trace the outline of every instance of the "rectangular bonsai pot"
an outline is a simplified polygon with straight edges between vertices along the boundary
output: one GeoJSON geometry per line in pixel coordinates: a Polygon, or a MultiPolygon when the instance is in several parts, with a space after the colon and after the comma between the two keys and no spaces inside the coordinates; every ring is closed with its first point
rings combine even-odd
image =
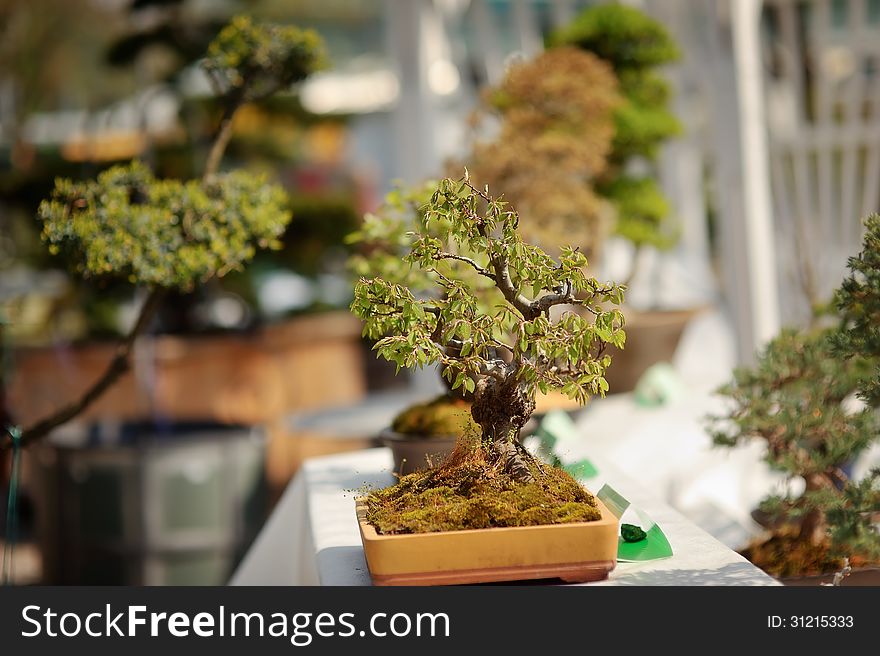
{"type": "Polygon", "coordinates": [[[360,497],[355,504],[366,558],[374,585],[444,585],[559,578],[566,582],[585,582],[605,579],[616,564],[618,541],[618,519],[597,499],[602,518],[591,522],[394,535],[380,535],[366,519],[366,502],[360,497]]]}

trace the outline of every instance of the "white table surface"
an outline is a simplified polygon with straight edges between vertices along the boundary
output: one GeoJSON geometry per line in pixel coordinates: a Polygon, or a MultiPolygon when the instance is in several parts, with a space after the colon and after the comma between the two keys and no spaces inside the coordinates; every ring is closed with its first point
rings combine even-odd
{"type": "MultiPolygon", "coordinates": [[[[232,585],[370,585],[371,581],[364,556],[354,509],[354,498],[365,485],[383,487],[393,483],[391,452],[383,447],[307,460],[283,495],[266,524],[230,581],[232,585]]],[[[639,563],[619,563],[608,580],[585,585],[773,585],[777,582],[626,476],[611,464],[594,455],[590,458],[599,470],[599,476],[585,482],[593,492],[607,482],[650,515],[666,534],[675,553],[671,558],[639,563]]]]}

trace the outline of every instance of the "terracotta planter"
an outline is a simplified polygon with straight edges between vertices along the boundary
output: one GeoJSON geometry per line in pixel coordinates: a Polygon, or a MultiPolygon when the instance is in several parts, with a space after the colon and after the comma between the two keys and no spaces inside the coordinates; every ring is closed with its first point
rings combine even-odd
{"type": "MultiPolygon", "coordinates": [[[[233,424],[270,423],[294,411],[341,405],[359,400],[365,392],[360,322],[346,312],[330,312],[296,318],[266,327],[253,333],[212,336],[180,336],[164,335],[142,339],[136,350],[133,369],[83,414],[82,420],[137,420],[157,416],[178,420],[212,420],[233,424]]],[[[107,341],[60,347],[54,346],[23,348],[14,351],[13,375],[8,387],[9,403],[20,423],[29,424],[79,396],[103,371],[114,354],[117,344],[107,341]]]]}
{"type": "Polygon", "coordinates": [[[444,585],[557,578],[567,582],[585,582],[605,579],[616,564],[618,541],[618,519],[599,501],[602,518],[598,521],[565,524],[397,535],[379,535],[366,519],[366,506],[363,499],[358,499],[356,508],[366,560],[375,585],[444,585]]]}
{"type": "Polygon", "coordinates": [[[623,310],[626,320],[626,348],[622,350],[610,345],[606,353],[612,356],[612,365],[607,369],[605,377],[609,385],[609,393],[620,393],[632,391],[645,371],[655,363],[671,361],[687,324],[702,308],[668,311],[638,311],[627,308],[623,310]]]}
{"type": "Polygon", "coordinates": [[[394,460],[394,467],[393,471],[401,476],[427,469],[432,465],[436,465],[443,461],[454,449],[457,437],[451,435],[445,436],[431,436],[402,434],[387,428],[380,433],[379,440],[382,445],[391,448],[394,460]]]}

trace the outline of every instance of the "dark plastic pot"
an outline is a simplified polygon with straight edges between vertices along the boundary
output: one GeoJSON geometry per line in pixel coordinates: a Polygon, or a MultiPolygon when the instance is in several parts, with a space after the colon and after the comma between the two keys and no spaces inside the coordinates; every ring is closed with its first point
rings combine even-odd
{"type": "Polygon", "coordinates": [[[261,428],[213,423],[148,423],[100,424],[59,436],[40,446],[36,460],[42,502],[39,507],[46,582],[68,584],[179,585],[223,585],[262,524],[266,510],[264,461],[265,437],[261,428]]]}
{"type": "Polygon", "coordinates": [[[379,435],[379,442],[390,448],[394,458],[394,472],[401,475],[405,475],[427,469],[442,462],[454,449],[457,437],[453,436],[430,436],[402,434],[386,428],[379,435]]]}

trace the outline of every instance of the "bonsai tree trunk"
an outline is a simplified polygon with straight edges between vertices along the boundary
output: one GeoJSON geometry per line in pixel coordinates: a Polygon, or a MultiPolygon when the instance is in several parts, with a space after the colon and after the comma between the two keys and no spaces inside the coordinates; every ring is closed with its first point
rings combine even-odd
{"type": "Polygon", "coordinates": [[[495,462],[507,473],[519,482],[529,482],[535,480],[532,470],[536,463],[534,459],[519,442],[520,431],[528,420],[535,408],[535,402],[533,397],[514,375],[510,375],[500,378],[485,376],[476,385],[474,401],[471,410],[472,417],[482,430],[482,441],[491,461],[495,462]]]}
{"type": "MultiPolygon", "coordinates": [[[[827,520],[824,512],[819,508],[814,508],[806,513],[801,521],[799,533],[799,539],[815,546],[819,546],[827,542],[827,520]]],[[[825,489],[835,489],[833,481],[827,476],[823,474],[812,474],[805,477],[806,484],[805,493],[815,492],[825,489]]]]}

